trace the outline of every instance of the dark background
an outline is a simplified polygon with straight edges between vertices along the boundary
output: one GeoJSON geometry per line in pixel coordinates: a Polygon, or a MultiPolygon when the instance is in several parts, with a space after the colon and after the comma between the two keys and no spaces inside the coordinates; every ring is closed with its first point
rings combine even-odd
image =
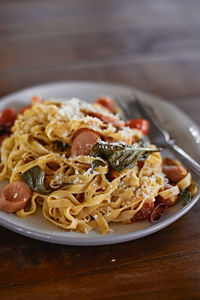
{"type": "MultiPolygon", "coordinates": [[[[136,87],[163,97],[172,102],[183,110],[199,124],[200,100],[200,1],[196,0],[85,0],[33,0],[0,0],[0,96],[32,85],[61,80],[91,80],[124,84],[136,87]]],[[[139,240],[117,245],[96,247],[78,247],[54,245],[26,238],[0,227],[0,299],[7,299],[152,299],[200,299],[200,203],[178,221],[160,232],[139,240]]]]}

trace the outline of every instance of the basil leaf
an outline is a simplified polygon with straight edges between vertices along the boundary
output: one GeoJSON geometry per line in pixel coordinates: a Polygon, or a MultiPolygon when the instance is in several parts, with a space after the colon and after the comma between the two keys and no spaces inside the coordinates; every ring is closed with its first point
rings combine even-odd
{"type": "Polygon", "coordinates": [[[97,168],[99,167],[97,166],[105,166],[106,164],[100,160],[94,160],[91,165],[91,167],[93,170],[97,168]]]}
{"type": "Polygon", "coordinates": [[[123,144],[117,144],[109,143],[103,142],[105,143],[97,142],[93,147],[90,155],[92,156],[96,156],[105,157],[105,158],[109,155],[115,152],[116,151],[125,149],[123,144]]]}
{"type": "Polygon", "coordinates": [[[59,150],[63,152],[63,151],[68,150],[71,148],[71,145],[61,141],[57,140],[55,146],[55,150],[59,150]]]}
{"type": "Polygon", "coordinates": [[[179,199],[182,201],[183,206],[186,206],[191,200],[191,193],[186,189],[185,189],[181,191],[179,199]]]}
{"type": "Polygon", "coordinates": [[[32,190],[41,194],[47,194],[53,191],[49,189],[46,189],[44,185],[45,173],[39,166],[36,166],[28,170],[21,174],[20,175],[23,181],[29,185],[29,186],[32,190]]]}
{"type": "Polygon", "coordinates": [[[133,145],[132,146],[124,145],[126,144],[109,143],[103,142],[105,143],[97,142],[93,147],[91,152],[91,156],[98,156],[106,160],[107,160],[108,164],[112,167],[114,171],[118,172],[124,169],[131,168],[139,161],[143,161],[153,152],[157,152],[161,150],[159,149],[153,148],[137,147],[133,145]]]}

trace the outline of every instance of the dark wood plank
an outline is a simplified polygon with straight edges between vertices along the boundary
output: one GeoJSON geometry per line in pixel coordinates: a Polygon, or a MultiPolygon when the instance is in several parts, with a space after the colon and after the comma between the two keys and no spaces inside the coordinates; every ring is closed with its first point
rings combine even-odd
{"type": "Polygon", "coordinates": [[[0,291],[0,294],[3,299],[33,299],[37,296],[37,299],[57,299],[71,297],[78,299],[102,299],[102,294],[104,299],[120,299],[124,298],[129,299],[133,297],[137,299],[152,299],[164,297],[170,299],[182,299],[184,286],[184,299],[198,299],[199,293],[199,268],[192,269],[191,265],[199,266],[200,260],[199,253],[188,253],[185,255],[165,257],[151,261],[145,261],[141,264],[136,262],[120,267],[116,265],[100,272],[99,270],[87,273],[83,273],[57,278],[52,277],[50,280],[44,281],[41,280],[37,282],[32,281],[30,284],[25,284],[22,286],[16,286],[0,291]]]}
{"type": "Polygon", "coordinates": [[[51,0],[46,10],[46,2],[38,2],[37,6],[32,2],[23,2],[16,4],[1,4],[0,31],[0,41],[3,45],[0,49],[1,71],[24,70],[35,70],[38,68],[57,68],[68,67],[69,65],[86,64],[91,62],[112,61],[123,61],[125,59],[141,60],[141,58],[154,58],[159,59],[171,57],[180,57],[184,55],[191,57],[197,56],[199,60],[199,50],[200,41],[198,32],[200,25],[198,20],[194,23],[194,18],[196,21],[197,8],[190,6],[190,14],[186,14],[186,8],[189,5],[183,6],[178,12],[176,3],[168,3],[164,0],[162,5],[158,5],[158,1],[151,1],[151,5],[144,6],[137,2],[136,7],[132,8],[132,2],[128,1],[124,2],[116,1],[114,5],[112,1],[97,2],[87,1],[88,5],[78,0],[76,5],[72,2],[59,2],[59,5],[51,0]],[[183,13],[185,15],[184,22],[182,17],[183,13]],[[5,23],[8,18],[10,23],[5,23]],[[17,53],[17,59],[13,59],[17,53]]]}
{"type": "MultiPolygon", "coordinates": [[[[158,29],[153,31],[149,30],[143,32],[133,29],[121,29],[116,32],[100,32],[72,33],[58,33],[54,35],[45,34],[45,37],[39,34],[35,37],[31,36],[22,38],[1,39],[2,45],[0,49],[1,68],[1,72],[7,71],[33,71],[37,69],[54,68],[58,69],[72,65],[77,66],[80,64],[85,64],[108,61],[111,62],[122,62],[127,59],[136,61],[147,60],[161,60],[182,58],[191,59],[199,59],[199,52],[200,40],[196,34],[192,27],[181,30],[163,30],[162,32],[158,29]],[[17,52],[17,59],[13,60],[17,52]]],[[[199,32],[200,26],[197,29],[199,32]]]]}
{"type": "Polygon", "coordinates": [[[178,59],[156,60],[158,59],[152,60],[134,61],[128,60],[122,63],[117,61],[113,62],[98,62],[85,65],[74,66],[70,66],[66,68],[52,69],[38,69],[34,71],[26,72],[22,70],[15,72],[10,72],[2,73],[0,77],[0,97],[10,92],[33,85],[62,80],[93,80],[102,82],[111,82],[129,85],[168,99],[181,107],[182,97],[184,97],[184,103],[186,103],[188,98],[188,104],[182,108],[186,110],[184,111],[192,116],[194,111],[194,120],[199,123],[198,111],[194,109],[192,104],[194,100],[195,109],[199,107],[198,102],[199,104],[200,87],[199,81],[200,75],[200,61],[192,58],[188,59],[176,58],[178,59]]]}
{"type": "MultiPolygon", "coordinates": [[[[198,34],[200,25],[194,30],[193,26],[186,25],[182,28],[168,28],[160,30],[160,28],[152,29],[147,28],[141,29],[134,28],[134,23],[129,26],[121,27],[116,30],[109,30],[109,20],[104,20],[105,30],[101,30],[95,29],[84,32],[81,30],[77,32],[66,32],[65,28],[74,28],[74,24],[62,23],[62,30],[58,30],[54,33],[48,31],[43,33],[39,26],[33,28],[35,32],[39,32],[34,36],[28,33],[24,35],[19,36],[9,28],[10,33],[12,33],[11,38],[5,33],[7,37],[4,39],[4,32],[1,27],[2,32],[0,41],[2,44],[0,51],[0,57],[2,61],[1,71],[4,71],[6,66],[7,70],[28,69],[36,69],[38,66],[43,67],[61,67],[65,65],[83,62],[86,63],[92,61],[104,59],[112,59],[123,60],[126,56],[127,58],[156,57],[160,58],[171,56],[184,56],[182,54],[198,56],[198,50],[200,43],[199,35],[198,34]],[[13,64],[12,57],[17,52],[18,60],[13,64]]],[[[80,28],[84,20],[78,24],[80,28]]],[[[103,21],[99,20],[99,25],[103,21]]],[[[91,23],[88,21],[88,27],[91,23]]]]}
{"type": "MultiPolygon", "coordinates": [[[[155,234],[145,238],[131,242],[115,245],[96,247],[76,247],[70,246],[54,245],[26,238],[6,230],[1,229],[1,235],[2,239],[0,253],[0,276],[1,280],[0,289],[0,296],[4,289],[42,281],[48,282],[52,277],[56,280],[63,277],[68,279],[72,276],[82,274],[82,276],[95,272],[100,273],[104,272],[109,282],[110,279],[107,273],[114,266],[118,268],[119,274],[121,269],[126,269],[127,274],[131,273],[129,267],[136,264],[141,266],[141,273],[146,263],[153,264],[164,261],[169,261],[173,258],[189,257],[189,261],[194,256],[198,257],[200,250],[199,234],[200,230],[198,224],[199,220],[198,213],[200,205],[199,202],[190,212],[178,221],[169,227],[155,234]],[[113,259],[117,261],[112,262],[113,259]]],[[[147,270],[145,275],[146,279],[151,278],[151,274],[154,270],[153,266],[147,270]]],[[[190,267],[181,267],[191,273],[193,269],[192,263],[190,267]]],[[[197,269],[196,277],[199,271],[197,267],[197,269]]]]}
{"type": "Polygon", "coordinates": [[[162,1],[152,0],[148,2],[140,1],[133,4],[132,1],[114,1],[105,1],[101,2],[88,0],[83,5],[82,1],[59,1],[59,6],[52,1],[37,1],[37,5],[30,1],[1,3],[0,16],[0,59],[1,63],[0,74],[0,81],[1,87],[0,96],[24,87],[42,82],[73,79],[109,81],[129,84],[165,97],[178,97],[188,95],[199,95],[200,91],[199,76],[199,63],[200,59],[199,50],[200,41],[198,32],[200,24],[197,15],[199,2],[194,2],[192,6],[186,1],[180,6],[178,1],[162,1]]]}

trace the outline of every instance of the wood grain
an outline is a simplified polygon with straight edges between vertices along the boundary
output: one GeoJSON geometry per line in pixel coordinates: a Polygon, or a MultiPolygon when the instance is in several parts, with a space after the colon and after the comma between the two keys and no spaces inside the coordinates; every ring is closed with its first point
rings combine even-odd
{"type": "MultiPolygon", "coordinates": [[[[200,125],[199,115],[200,111],[200,20],[199,15],[200,1],[174,0],[142,0],[138,1],[124,0],[68,0],[46,0],[42,1],[36,0],[0,0],[0,96],[32,85],[62,80],[93,80],[101,82],[112,82],[133,86],[166,98],[184,111],[200,125]]],[[[0,299],[79,299],[153,299],[196,300],[200,298],[199,282],[200,278],[200,225],[199,220],[200,206],[198,202],[185,216],[170,226],[155,234],[138,240],[116,245],[92,247],[79,247],[50,244],[21,236],[0,226],[0,299]]]]}

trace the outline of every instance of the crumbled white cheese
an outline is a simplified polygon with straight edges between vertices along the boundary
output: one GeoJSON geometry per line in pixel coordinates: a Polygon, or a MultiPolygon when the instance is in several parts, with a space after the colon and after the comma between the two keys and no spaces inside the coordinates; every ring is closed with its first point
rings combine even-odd
{"type": "Polygon", "coordinates": [[[79,171],[76,169],[75,168],[75,173],[76,175],[80,175],[79,171]]]}
{"type": "Polygon", "coordinates": [[[81,119],[85,117],[83,112],[96,112],[101,113],[104,115],[114,116],[113,115],[113,114],[103,109],[95,107],[91,104],[74,97],[66,101],[60,100],[62,104],[60,109],[58,109],[58,114],[62,116],[63,117],[65,117],[70,120],[74,120],[81,119]]]}
{"type": "Polygon", "coordinates": [[[133,131],[130,127],[124,126],[122,130],[119,131],[119,135],[120,134],[125,137],[132,137],[133,135],[133,131]]]}
{"type": "Polygon", "coordinates": [[[74,180],[74,184],[82,183],[81,182],[81,181],[77,176],[74,180]]]}
{"type": "Polygon", "coordinates": [[[61,108],[58,111],[58,112],[61,116],[65,117],[70,120],[74,120],[79,119],[84,117],[84,116],[80,109],[85,105],[80,99],[76,98],[71,98],[71,99],[65,102],[62,102],[61,108]]]}
{"type": "Polygon", "coordinates": [[[85,171],[83,175],[94,175],[95,173],[95,175],[100,173],[95,171],[91,168],[89,168],[86,172],[85,171]]]}

